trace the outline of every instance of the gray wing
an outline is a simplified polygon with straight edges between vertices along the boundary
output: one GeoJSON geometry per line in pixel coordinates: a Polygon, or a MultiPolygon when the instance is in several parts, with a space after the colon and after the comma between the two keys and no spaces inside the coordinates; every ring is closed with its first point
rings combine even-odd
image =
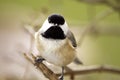
{"type": "Polygon", "coordinates": [[[74,36],[72,32],[69,30],[67,34],[68,39],[70,40],[73,46],[73,47],[77,47],[77,44],[74,36]]]}
{"type": "Polygon", "coordinates": [[[78,59],[80,58],[76,57],[74,60],[74,63],[78,64],[82,64],[83,66],[83,62],[78,59]]]}
{"type": "MultiPolygon", "coordinates": [[[[77,47],[77,44],[74,36],[72,32],[69,30],[67,34],[68,39],[70,40],[73,46],[73,47],[77,47]]],[[[74,63],[79,64],[83,64],[77,57],[74,59],[74,63]]]]}

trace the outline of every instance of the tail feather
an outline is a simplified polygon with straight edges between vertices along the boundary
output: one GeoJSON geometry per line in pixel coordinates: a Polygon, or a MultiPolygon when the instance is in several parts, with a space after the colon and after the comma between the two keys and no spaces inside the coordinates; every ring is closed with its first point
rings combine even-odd
{"type": "Polygon", "coordinates": [[[77,65],[82,64],[83,66],[83,62],[81,61],[76,57],[74,60],[74,63],[79,64],[77,65]]]}

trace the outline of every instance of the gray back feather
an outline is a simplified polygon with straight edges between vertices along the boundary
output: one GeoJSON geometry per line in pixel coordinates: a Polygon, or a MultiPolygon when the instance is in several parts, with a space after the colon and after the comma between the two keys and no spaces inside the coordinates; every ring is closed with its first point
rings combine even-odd
{"type": "Polygon", "coordinates": [[[73,46],[73,47],[77,47],[77,44],[74,36],[72,32],[69,30],[67,34],[68,39],[70,40],[73,46]]]}
{"type": "MultiPolygon", "coordinates": [[[[67,37],[71,42],[73,46],[73,47],[77,47],[77,44],[74,36],[72,32],[69,30],[67,34],[67,37]]],[[[75,63],[78,64],[84,64],[76,57],[74,60],[75,63]]]]}

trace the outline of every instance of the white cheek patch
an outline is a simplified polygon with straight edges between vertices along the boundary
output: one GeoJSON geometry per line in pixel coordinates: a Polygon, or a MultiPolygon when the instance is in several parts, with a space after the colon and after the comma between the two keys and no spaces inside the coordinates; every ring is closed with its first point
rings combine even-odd
{"type": "Polygon", "coordinates": [[[49,23],[48,20],[49,19],[46,19],[39,31],[39,32],[43,33],[44,32],[52,26],[53,25],[49,23]]]}
{"type": "MultiPolygon", "coordinates": [[[[48,22],[48,19],[46,19],[39,31],[41,33],[43,33],[47,30],[52,26],[56,26],[53,24],[48,22]]],[[[60,25],[60,26],[64,32],[64,33],[66,36],[69,29],[67,23],[65,21],[64,25],[60,25]]]]}
{"type": "Polygon", "coordinates": [[[66,36],[69,29],[67,23],[65,21],[64,25],[62,25],[60,26],[64,32],[64,33],[66,36]]]}

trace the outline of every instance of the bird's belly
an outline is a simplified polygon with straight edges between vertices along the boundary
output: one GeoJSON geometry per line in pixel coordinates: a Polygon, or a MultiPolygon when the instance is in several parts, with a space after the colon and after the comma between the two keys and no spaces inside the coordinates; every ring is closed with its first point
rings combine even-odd
{"type": "Polygon", "coordinates": [[[62,40],[49,40],[44,38],[40,38],[39,42],[37,42],[37,47],[40,53],[40,57],[41,56],[48,62],[58,66],[64,66],[72,62],[75,57],[76,52],[74,48],[72,47],[71,46],[67,40],[68,39],[62,40]]]}
{"type": "Polygon", "coordinates": [[[53,51],[53,52],[44,53],[41,55],[44,59],[45,58],[46,61],[55,65],[60,66],[64,66],[72,62],[75,57],[75,54],[73,53],[74,54],[64,53],[66,55],[63,55],[63,53],[57,52],[57,53],[53,51]]]}

